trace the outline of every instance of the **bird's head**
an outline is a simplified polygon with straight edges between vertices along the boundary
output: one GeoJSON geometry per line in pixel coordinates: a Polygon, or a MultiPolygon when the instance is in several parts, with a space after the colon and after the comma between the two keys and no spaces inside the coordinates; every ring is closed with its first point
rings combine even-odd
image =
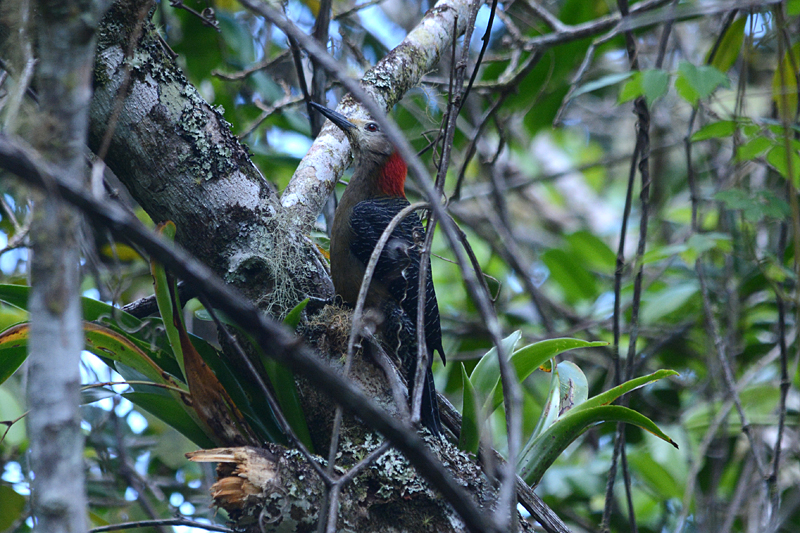
{"type": "Polygon", "coordinates": [[[407,166],[405,162],[400,156],[386,134],[378,123],[368,116],[358,117],[348,117],[312,101],[311,105],[345,133],[353,152],[356,172],[363,172],[368,177],[376,179],[380,188],[388,196],[405,196],[404,185],[407,172],[407,166]]]}

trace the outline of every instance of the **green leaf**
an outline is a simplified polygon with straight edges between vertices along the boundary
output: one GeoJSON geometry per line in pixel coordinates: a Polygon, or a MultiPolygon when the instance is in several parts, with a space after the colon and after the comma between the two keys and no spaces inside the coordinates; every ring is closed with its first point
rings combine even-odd
{"type": "Polygon", "coordinates": [[[648,264],[666,259],[685,252],[688,249],[685,243],[680,243],[664,246],[657,246],[652,248],[645,253],[642,260],[643,264],[648,264]]]}
{"type": "Polygon", "coordinates": [[[560,411],[561,389],[557,371],[553,372],[551,378],[547,395],[547,399],[543,408],[536,426],[529,441],[530,443],[557,420],[560,411]]]}
{"type": "Polygon", "coordinates": [[[735,133],[737,125],[735,121],[717,121],[706,125],[696,132],[691,137],[691,141],[695,142],[709,139],[727,137],[731,136],[735,133]]]}
{"type": "Polygon", "coordinates": [[[271,408],[262,397],[261,391],[257,388],[252,378],[237,371],[235,366],[231,365],[227,358],[214,347],[205,340],[192,336],[191,340],[193,345],[204,361],[211,369],[245,419],[264,441],[284,444],[287,440],[278,425],[277,420],[271,408]]]}
{"type": "Polygon", "coordinates": [[[659,69],[649,69],[642,72],[641,86],[643,95],[647,102],[648,106],[652,107],[655,101],[667,92],[669,80],[669,75],[666,71],[659,69]]]}
{"type": "Polygon", "coordinates": [[[729,82],[727,76],[712,66],[704,66],[698,67],[686,61],[682,61],[679,66],[679,70],[675,85],[678,94],[688,102],[695,106],[700,99],[704,99],[711,95],[719,86],[728,86],[729,82]]]}
{"type": "Polygon", "coordinates": [[[726,72],[732,67],[740,53],[743,42],[747,17],[743,16],[734,21],[728,28],[720,41],[714,58],[709,62],[711,51],[710,49],[706,57],[706,63],[711,65],[721,72],[726,72]]]}
{"type": "Polygon", "coordinates": [[[28,320],[28,312],[13,305],[6,305],[0,302],[0,332],[14,325],[28,320]]]}
{"type": "Polygon", "coordinates": [[[541,254],[541,259],[550,272],[550,276],[563,290],[565,298],[571,303],[576,303],[582,300],[593,300],[598,296],[597,278],[587,270],[581,262],[575,256],[557,248],[552,248],[541,254]]]}
{"type": "Polygon", "coordinates": [[[582,230],[569,234],[565,238],[574,254],[580,256],[581,260],[587,265],[587,268],[595,269],[608,274],[612,274],[616,266],[616,255],[602,239],[593,233],[589,231],[582,230]]]}
{"type": "Polygon", "coordinates": [[[774,145],[774,141],[767,137],[762,135],[753,138],[741,145],[737,147],[735,159],[737,162],[741,162],[751,160],[761,155],[774,145]]]}
{"type": "Polygon", "coordinates": [[[477,455],[480,441],[480,431],[479,414],[477,408],[477,400],[474,387],[472,385],[463,363],[460,364],[462,380],[462,422],[458,445],[461,450],[477,455]]]}
{"type": "Polygon", "coordinates": [[[800,156],[797,152],[793,150],[789,152],[789,156],[787,158],[787,152],[784,146],[774,146],[767,154],[766,159],[769,164],[782,176],[786,179],[791,181],[796,189],[800,187],[800,156]]]}
{"type": "Polygon", "coordinates": [[[307,424],[305,415],[300,402],[292,372],[286,367],[273,359],[267,357],[261,352],[263,364],[275,391],[276,399],[285,418],[301,442],[310,450],[314,449],[307,424]]]}
{"type": "MultiPolygon", "coordinates": [[[[500,373],[496,347],[492,347],[479,361],[470,375],[470,381],[478,394],[483,395],[487,395],[492,391],[500,377],[500,373]]],[[[504,339],[502,342],[504,353],[511,354],[514,348],[521,337],[521,332],[517,330],[504,339]]]]}
{"type": "Polygon", "coordinates": [[[85,349],[98,356],[120,362],[139,372],[153,382],[166,385],[179,386],[178,382],[174,380],[163,371],[150,357],[148,353],[141,349],[127,338],[113,330],[94,323],[84,322],[85,349]]]}
{"type": "MultiPolygon", "coordinates": [[[[662,449],[659,460],[655,458],[650,446],[635,450],[628,454],[628,461],[637,469],[637,479],[642,479],[651,489],[656,491],[659,501],[667,501],[674,498],[680,500],[683,496],[685,485],[686,470],[682,468],[681,454],[673,449],[666,450],[662,449]]],[[[657,443],[659,448],[665,448],[661,443],[657,443]]]]}
{"type": "Polygon", "coordinates": [[[688,265],[692,266],[698,257],[704,253],[715,249],[728,254],[732,249],[731,237],[727,234],[715,232],[692,234],[686,242],[687,250],[681,253],[681,257],[688,265]]]}
{"type": "Polygon", "coordinates": [[[12,383],[0,388],[0,419],[7,423],[0,426],[0,433],[2,449],[7,451],[17,447],[23,447],[27,441],[25,414],[25,410],[21,404],[25,399],[25,393],[17,383],[12,383]]]}
{"type": "Polygon", "coordinates": [[[644,95],[644,89],[642,83],[642,75],[641,71],[636,71],[629,81],[621,88],[618,98],[618,103],[622,103],[633,100],[644,95]]]}
{"type": "Polygon", "coordinates": [[[753,193],[740,189],[732,189],[721,191],[716,194],[715,199],[723,202],[729,210],[741,210],[743,217],[750,222],[756,222],[762,219],[765,215],[765,208],[768,207],[762,203],[763,197],[757,193],[753,193]]]}
{"type": "Polygon", "coordinates": [[[714,199],[725,203],[727,208],[735,210],[748,208],[752,202],[752,199],[747,191],[737,188],[733,189],[730,189],[717,192],[714,196],[714,199]]]}
{"type": "Polygon", "coordinates": [[[794,122],[798,112],[798,92],[796,62],[800,53],[800,42],[793,44],[790,50],[787,50],[773,76],[772,85],[773,98],[778,112],[778,116],[780,120],[790,123],[794,122]]]}
{"type": "Polygon", "coordinates": [[[589,82],[581,86],[572,93],[572,98],[575,98],[580,95],[587,93],[609,86],[614,85],[629,78],[634,74],[631,70],[627,72],[610,74],[589,82]]]}
{"type": "Polygon", "coordinates": [[[692,298],[699,293],[699,284],[694,280],[687,280],[686,282],[669,286],[653,295],[648,295],[648,298],[643,302],[640,316],[642,324],[647,325],[656,325],[664,317],[682,308],[692,298]]]}
{"type": "MultiPolygon", "coordinates": [[[[580,339],[566,338],[558,338],[541,341],[524,347],[512,354],[510,359],[520,383],[547,361],[560,354],[573,349],[604,346],[609,343],[602,341],[585,341],[580,339]]],[[[503,401],[503,392],[498,365],[496,377],[492,390],[486,401],[485,407],[488,413],[493,412],[503,401]]],[[[493,360],[497,359],[495,354],[493,360]]]]}
{"type": "Polygon", "coordinates": [[[651,433],[677,447],[677,445],[648,418],[628,408],[620,406],[603,405],[595,407],[575,408],[557,421],[539,436],[528,443],[521,454],[521,458],[518,465],[518,472],[525,482],[531,485],[537,484],[546,470],[569,445],[586,430],[595,425],[604,422],[622,422],[635,425],[651,433]]]}
{"type": "Polygon", "coordinates": [[[114,391],[104,387],[92,386],[83,388],[81,391],[80,405],[86,405],[101,400],[113,397],[118,394],[114,391]]]}
{"type": "MultiPolygon", "coordinates": [[[[126,329],[135,330],[142,327],[142,321],[128,313],[103,302],[84,297],[81,298],[83,318],[87,321],[97,321],[103,319],[113,319],[126,329]]],[[[21,285],[0,284],[0,301],[27,311],[27,309],[30,287],[21,285]]]]}
{"type": "Polygon", "coordinates": [[[577,407],[572,411],[609,404],[624,394],[631,392],[652,382],[674,375],[678,375],[677,371],[661,369],[651,374],[632,379],[617,386],[605,392],[595,396],[587,400],[577,407]]]}
{"type": "Polygon", "coordinates": [[[310,301],[310,299],[306,298],[294,307],[286,316],[283,321],[284,324],[292,330],[296,329],[299,323],[302,316],[302,312],[310,301]]]}
{"type": "Polygon", "coordinates": [[[137,406],[145,410],[163,421],[171,427],[175,429],[202,448],[212,448],[216,445],[204,432],[196,421],[188,414],[186,410],[171,397],[165,394],[156,392],[152,393],[135,391],[121,394],[137,406]]]}
{"type": "MultiPolygon", "coordinates": [[[[180,334],[174,323],[175,313],[178,313],[178,320],[181,320],[180,309],[173,309],[172,301],[179,302],[176,284],[170,278],[161,264],[155,261],[151,261],[151,273],[154,279],[154,285],[156,301],[171,348],[180,367],[182,378],[186,380],[186,372],[180,338],[180,334]]],[[[159,225],[158,230],[165,238],[174,239],[176,229],[174,223],[168,221],[159,225]]]]}
{"type": "Polygon", "coordinates": [[[559,416],[588,400],[588,381],[584,373],[576,364],[571,361],[560,361],[556,368],[560,390],[560,405],[559,416]]]}
{"type": "Polygon", "coordinates": [[[26,498],[15,491],[11,486],[5,485],[0,485],[0,531],[7,531],[18,521],[22,518],[22,514],[26,503],[26,498]]]}
{"type": "Polygon", "coordinates": [[[800,0],[789,0],[786,2],[786,6],[787,16],[792,17],[800,14],[800,0]]]}
{"type": "Polygon", "coordinates": [[[27,357],[27,334],[23,338],[19,331],[24,325],[15,325],[0,334],[0,385],[4,382],[20,367],[27,357]]]}
{"type": "MultiPolygon", "coordinates": [[[[178,387],[178,383],[171,378],[150,356],[149,350],[141,348],[125,335],[102,325],[90,322],[84,322],[85,349],[101,358],[120,362],[130,367],[149,380],[161,384],[168,384],[178,387]]],[[[27,353],[27,343],[30,333],[29,324],[23,323],[8,329],[0,335],[0,362],[3,366],[0,374],[1,382],[8,378],[4,373],[13,372],[27,353]]]]}

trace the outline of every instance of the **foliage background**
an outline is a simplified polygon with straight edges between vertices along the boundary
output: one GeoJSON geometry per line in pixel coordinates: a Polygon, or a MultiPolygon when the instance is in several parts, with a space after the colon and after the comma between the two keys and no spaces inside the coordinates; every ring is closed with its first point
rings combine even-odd
{"type": "MultiPolygon", "coordinates": [[[[628,531],[631,509],[639,531],[749,531],[758,527],[772,501],[782,532],[800,530],[798,449],[797,264],[793,251],[798,238],[797,72],[800,2],[720,5],[708,2],[677,4],[688,12],[674,24],[665,45],[660,42],[669,13],[667,2],[640,3],[656,7],[635,31],[641,73],[631,73],[623,35],[610,26],[578,40],[568,30],[618,11],[604,1],[564,0],[537,4],[518,1],[500,4],[478,79],[460,114],[445,191],[451,212],[465,230],[496,297],[495,305],[505,331],[521,330],[526,341],[565,336],[608,341],[609,347],[568,353],[588,377],[590,396],[613,386],[620,367],[638,375],[669,367],[681,374],[632,394],[629,405],[657,422],[680,446],[679,451],[634,427],[624,429],[630,485],[630,505],[621,480],[605,498],[616,428],[608,424],[588,431],[548,471],[536,491],[576,531],[597,531],[609,501],[611,531],[628,531]],[[629,176],[637,138],[637,117],[630,111],[636,98],[644,98],[650,114],[649,192],[629,176]],[[779,468],[774,465],[780,419],[785,422],[779,468]],[[618,282],[620,335],[614,336],[614,300],[618,282]],[[591,46],[595,50],[579,79],[574,78],[591,46]],[[554,35],[568,36],[550,47],[540,45],[554,35]],[[742,411],[738,414],[731,397],[732,382],[742,411]],[[616,267],[620,242],[625,264],[616,267]],[[641,268],[641,295],[634,287],[641,268]]],[[[213,4],[220,31],[204,24],[203,17],[161,1],[153,18],[190,80],[206,100],[220,107],[266,177],[282,190],[312,140],[284,36],[230,0],[213,4]]],[[[172,429],[115,395],[83,406],[92,519],[96,525],[175,514],[220,521],[207,507],[211,472],[184,460],[183,453],[196,448],[172,429]]],[[[438,388],[455,402],[460,401],[461,361],[469,371],[492,344],[443,242],[435,238],[433,267],[450,364],[434,366],[438,388]]],[[[330,48],[356,77],[395,46],[429,6],[425,3],[391,0],[356,11],[350,3],[334,1],[330,48]]],[[[123,305],[153,292],[146,262],[98,234],[85,242],[85,295],[123,305]]],[[[393,116],[417,149],[424,149],[447,109],[448,60],[397,105],[393,116]]],[[[27,531],[24,419],[11,424],[1,443],[0,531],[27,531]]],[[[0,258],[3,282],[24,283],[26,268],[25,236],[30,206],[26,192],[4,178],[0,237],[6,245],[0,258]]],[[[545,401],[550,377],[539,371],[524,382],[526,434],[531,432],[545,401]]],[[[0,420],[15,421],[23,412],[23,371],[0,386],[0,420]]],[[[285,4],[288,17],[310,32],[321,5],[293,0],[285,4]]],[[[122,381],[87,355],[83,374],[87,383],[122,381]]],[[[491,6],[482,7],[471,46],[475,60],[491,6]]],[[[13,308],[2,308],[0,327],[25,319],[13,308]]],[[[496,447],[503,449],[503,416],[492,418],[496,447]]],[[[326,248],[323,216],[313,237],[326,248]]],[[[432,169],[440,154],[429,150],[423,157],[432,169]]],[[[194,319],[194,332],[202,335],[209,323],[194,319]]],[[[326,92],[332,105],[342,92],[334,86],[326,92]]],[[[199,13],[206,3],[185,2],[199,13]]],[[[186,317],[200,306],[192,301],[186,317]]]]}

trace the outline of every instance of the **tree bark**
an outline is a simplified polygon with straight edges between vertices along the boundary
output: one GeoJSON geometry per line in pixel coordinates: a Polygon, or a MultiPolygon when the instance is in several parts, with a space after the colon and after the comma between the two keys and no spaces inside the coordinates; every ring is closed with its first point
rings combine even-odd
{"type": "MultiPolygon", "coordinates": [[[[324,488],[313,470],[299,454],[274,445],[261,448],[221,448],[194,452],[188,455],[193,462],[217,462],[218,481],[211,488],[215,505],[226,510],[238,527],[249,533],[259,533],[263,531],[315,531],[319,517],[324,515],[324,488]]],[[[337,531],[358,531],[362,533],[376,533],[412,531],[460,532],[466,530],[460,518],[407,462],[399,452],[390,448],[353,481],[345,486],[341,494],[337,531]]],[[[450,446],[436,446],[441,459],[448,461],[450,470],[477,499],[478,506],[488,509],[492,507],[495,495],[490,483],[467,455],[450,446]]],[[[361,446],[359,452],[365,456],[380,445],[380,440],[371,440],[361,446]]],[[[530,525],[521,520],[521,532],[534,531],[530,525]]]]}
{"type": "Polygon", "coordinates": [[[281,215],[279,203],[273,187],[249,159],[246,149],[231,132],[220,111],[206,103],[176,65],[170,53],[157,36],[140,2],[126,0],[116,2],[105,18],[101,27],[95,71],[95,93],[91,109],[90,146],[96,152],[111,135],[105,161],[155,222],[172,220],[177,226],[176,240],[226,280],[236,286],[261,307],[279,314],[309,294],[326,297],[332,295],[332,286],[323,262],[303,237],[303,230],[281,215]]]}
{"type": "MultiPolygon", "coordinates": [[[[30,466],[33,473],[31,507],[36,530],[50,533],[86,531],[86,500],[84,482],[83,439],[79,409],[80,389],[80,358],[84,343],[80,303],[79,246],[78,242],[80,215],[54,195],[44,195],[37,199],[31,234],[32,247],[31,288],[29,306],[31,326],[29,346],[27,396],[30,412],[27,425],[31,444],[30,466]]],[[[91,69],[94,59],[95,43],[94,30],[99,20],[101,2],[40,0],[38,4],[37,37],[39,45],[36,78],[40,105],[35,134],[39,147],[66,181],[85,184],[87,171],[84,155],[87,136],[88,110],[91,94],[91,69]]]]}

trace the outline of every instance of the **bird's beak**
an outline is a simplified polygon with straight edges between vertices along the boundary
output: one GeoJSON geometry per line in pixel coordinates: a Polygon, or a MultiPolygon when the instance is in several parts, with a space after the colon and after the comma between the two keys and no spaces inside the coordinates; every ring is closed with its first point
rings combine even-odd
{"type": "Polygon", "coordinates": [[[345,133],[352,129],[356,128],[356,126],[348,120],[345,116],[330,109],[315,102],[310,102],[310,105],[328,119],[335,125],[344,131],[345,133]]]}

